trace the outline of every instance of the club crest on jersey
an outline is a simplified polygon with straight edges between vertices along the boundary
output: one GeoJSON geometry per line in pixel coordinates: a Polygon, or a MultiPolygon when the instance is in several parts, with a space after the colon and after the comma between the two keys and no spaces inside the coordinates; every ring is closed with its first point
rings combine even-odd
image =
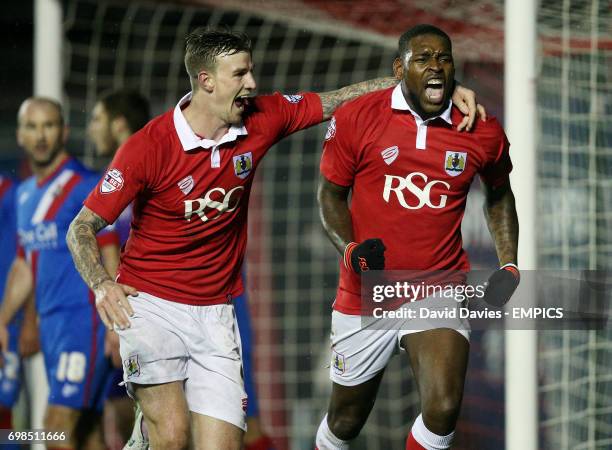
{"type": "Polygon", "coordinates": [[[384,161],[387,165],[391,165],[395,160],[399,154],[399,150],[398,146],[392,146],[381,151],[381,155],[384,161]]]}
{"type": "Polygon", "coordinates": [[[124,366],[125,372],[128,378],[140,375],[140,367],[138,359],[138,355],[133,355],[127,358],[124,362],[124,366]]]}
{"type": "Polygon", "coordinates": [[[346,368],[345,363],[345,356],[333,350],[332,355],[332,365],[335,373],[341,375],[345,373],[346,368]]]}
{"type": "Polygon", "coordinates": [[[445,170],[448,175],[452,176],[456,176],[461,174],[464,170],[466,165],[467,159],[467,153],[450,150],[451,151],[446,151],[445,164],[445,170]]]}
{"type": "Polygon", "coordinates": [[[115,169],[110,169],[105,175],[101,185],[100,186],[100,191],[102,194],[106,194],[121,190],[123,186],[124,182],[123,175],[119,170],[115,169]]]}
{"type": "Polygon", "coordinates": [[[325,137],[325,141],[327,141],[331,139],[335,136],[336,132],[336,120],[334,116],[333,115],[328,126],[325,137]]]}
{"type": "Polygon", "coordinates": [[[177,183],[177,185],[184,195],[185,195],[189,194],[192,190],[194,186],[194,181],[192,175],[189,175],[177,183]]]}
{"type": "Polygon", "coordinates": [[[240,155],[234,156],[233,159],[234,168],[236,176],[242,179],[246,178],[250,173],[252,169],[253,162],[252,161],[252,153],[248,152],[240,155]]]}
{"type": "Polygon", "coordinates": [[[295,104],[300,102],[303,98],[303,96],[301,95],[283,95],[284,98],[290,103],[291,103],[295,104]]]}

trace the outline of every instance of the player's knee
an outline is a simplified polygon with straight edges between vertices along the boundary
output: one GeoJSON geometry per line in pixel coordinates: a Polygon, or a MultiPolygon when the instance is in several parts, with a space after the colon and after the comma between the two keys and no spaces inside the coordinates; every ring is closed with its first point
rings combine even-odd
{"type": "Polygon", "coordinates": [[[157,436],[159,437],[152,442],[152,448],[161,448],[169,450],[187,450],[189,447],[189,442],[188,433],[181,430],[175,430],[167,430],[157,436]]]}
{"type": "Polygon", "coordinates": [[[79,418],[79,411],[63,407],[50,406],[46,413],[44,421],[45,429],[52,431],[57,431],[72,432],[76,427],[77,422],[79,418]]]}
{"type": "Polygon", "coordinates": [[[426,425],[434,432],[446,434],[454,429],[459,414],[461,403],[461,395],[456,395],[452,393],[445,393],[436,396],[423,405],[423,419],[426,425]]]}
{"type": "Polygon", "coordinates": [[[343,411],[334,413],[335,412],[328,412],[328,426],[332,433],[338,438],[347,441],[351,440],[357,437],[365,423],[367,416],[365,418],[358,409],[344,409],[343,411]]]}
{"type": "Polygon", "coordinates": [[[159,426],[154,426],[154,430],[149,430],[151,441],[151,447],[170,450],[186,450],[189,446],[189,425],[187,421],[177,420],[170,423],[159,424],[159,426]]]}

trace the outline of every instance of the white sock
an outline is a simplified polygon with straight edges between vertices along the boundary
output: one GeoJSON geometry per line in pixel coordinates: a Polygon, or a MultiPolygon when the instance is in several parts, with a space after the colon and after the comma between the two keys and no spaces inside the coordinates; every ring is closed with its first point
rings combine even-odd
{"type": "Polygon", "coordinates": [[[416,419],[412,427],[412,433],[415,440],[428,450],[442,450],[449,449],[453,441],[455,432],[454,431],[445,436],[438,435],[430,431],[425,425],[422,418],[422,413],[416,419]]]}
{"type": "Polygon", "coordinates": [[[335,436],[329,428],[327,420],[327,413],[321,423],[317,431],[316,438],[316,447],[320,450],[349,450],[349,442],[342,440],[335,436]]]}

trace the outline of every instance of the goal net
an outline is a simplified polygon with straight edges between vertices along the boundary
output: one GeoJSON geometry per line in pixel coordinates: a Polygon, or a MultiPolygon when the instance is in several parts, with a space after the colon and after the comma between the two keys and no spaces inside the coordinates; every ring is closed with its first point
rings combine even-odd
{"type": "MultiPolygon", "coordinates": [[[[538,81],[539,142],[538,146],[539,266],[558,269],[612,269],[612,115],[611,101],[612,73],[612,44],[610,32],[611,6],[609,1],[585,0],[543,1],[539,9],[538,28],[542,48],[538,81]]],[[[612,333],[609,322],[607,328],[600,331],[584,331],[540,332],[539,337],[540,439],[542,448],[602,449],[612,447],[612,333]]]]}
{"type": "MultiPolygon", "coordinates": [[[[437,23],[453,37],[458,79],[477,91],[488,112],[501,117],[503,109],[503,2],[499,0],[460,1],[430,0],[417,7],[398,0],[348,2],[307,0],[246,2],[232,1],[142,1],[66,0],[64,87],[72,135],[71,148],[81,150],[86,163],[97,165],[92,149],[85,144],[85,125],[99,92],[111,88],[136,87],[151,99],[156,114],[170,108],[190,88],[183,66],[183,38],[190,29],[200,25],[224,25],[247,32],[253,38],[255,71],[259,92],[295,93],[301,90],[325,91],[370,78],[390,75],[397,39],[403,30],[419,22],[437,23]]],[[[255,365],[262,421],[280,448],[310,449],[318,425],[326,409],[330,386],[328,376],[330,312],[337,279],[338,257],[321,230],[315,198],[320,153],[325,125],[295,134],[274,147],[262,164],[251,200],[248,281],[255,338],[255,365]]],[[[541,48],[538,84],[539,143],[540,259],[542,268],[609,268],[612,257],[612,136],[610,128],[610,2],[602,0],[540,1],[538,27],[541,48]]],[[[611,443],[612,384],[611,337],[609,331],[540,333],[540,448],[603,448],[611,443]]],[[[503,333],[489,331],[474,333],[463,408],[459,422],[457,448],[503,449],[503,333]]],[[[374,411],[354,448],[375,449],[402,448],[409,425],[418,412],[418,397],[406,357],[398,357],[388,367],[374,411]]],[[[463,227],[464,239],[475,266],[493,268],[497,262],[481,211],[482,194],[476,185],[471,193],[463,227]]]]}

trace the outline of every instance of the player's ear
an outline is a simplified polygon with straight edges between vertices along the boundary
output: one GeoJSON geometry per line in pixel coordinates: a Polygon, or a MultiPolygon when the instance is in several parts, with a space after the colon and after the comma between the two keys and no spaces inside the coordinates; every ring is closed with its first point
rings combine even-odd
{"type": "Polygon", "coordinates": [[[197,80],[199,86],[206,92],[210,93],[214,90],[215,80],[213,75],[211,71],[205,69],[199,72],[197,80]]]}
{"type": "Polygon", "coordinates": [[[404,69],[403,66],[402,61],[399,57],[395,59],[393,63],[393,69],[394,75],[396,79],[401,80],[403,77],[403,73],[404,69]]]}
{"type": "Polygon", "coordinates": [[[121,134],[125,131],[129,129],[129,126],[125,117],[123,116],[118,116],[111,121],[110,126],[111,133],[114,137],[121,134]]]}

